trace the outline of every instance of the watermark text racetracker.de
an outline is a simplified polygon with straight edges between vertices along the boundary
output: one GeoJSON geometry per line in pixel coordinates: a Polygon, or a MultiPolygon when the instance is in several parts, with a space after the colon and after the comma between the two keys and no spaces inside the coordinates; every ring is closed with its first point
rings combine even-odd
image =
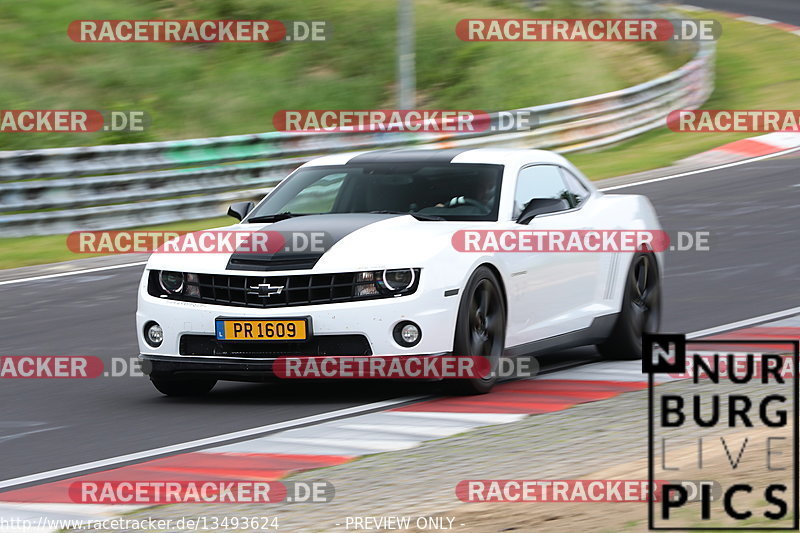
{"type": "Polygon", "coordinates": [[[618,503],[658,501],[664,497],[663,487],[669,485],[681,486],[696,497],[703,487],[709,487],[709,493],[718,496],[720,492],[719,484],[710,480],[659,481],[616,479],[548,479],[544,480],[524,479],[482,479],[478,480],[462,480],[456,486],[455,491],[458,498],[464,502],[517,502],[528,503],[533,502],[590,503],[595,502],[618,503]]]}
{"type": "Polygon", "coordinates": [[[502,380],[528,378],[538,375],[540,367],[537,358],[530,356],[489,358],[482,356],[460,356],[375,355],[371,356],[286,356],[277,358],[271,370],[279,378],[288,379],[472,379],[493,376],[502,380]]]}
{"type": "Polygon", "coordinates": [[[800,110],[673,110],[666,116],[667,125],[673,132],[706,133],[771,132],[800,131],[800,110]]]}
{"type": "Polygon", "coordinates": [[[108,43],[112,42],[139,43],[167,42],[172,43],[209,43],[226,42],[249,43],[266,43],[282,41],[297,41],[314,42],[330,40],[332,33],[331,23],[324,20],[299,20],[291,21],[266,20],[76,20],[71,22],[66,32],[72,41],[83,43],[108,43]]]}
{"type": "Polygon", "coordinates": [[[502,111],[491,113],[479,110],[451,109],[413,109],[409,110],[387,109],[369,109],[347,110],[319,109],[281,110],[273,115],[272,125],[277,131],[298,132],[406,132],[461,133],[499,132],[530,131],[538,126],[538,116],[532,111],[523,109],[511,111],[502,111]]]}
{"type": "Polygon", "coordinates": [[[0,132],[7,133],[91,133],[101,131],[126,132],[142,132],[150,125],[150,117],[145,111],[137,110],[53,110],[31,109],[16,109],[14,110],[0,110],[0,132]]]}
{"type": "Polygon", "coordinates": [[[591,19],[463,19],[456,24],[456,34],[462,41],[567,41],[571,42],[612,41],[713,41],[720,37],[722,29],[721,23],[710,19],[606,19],[595,18],[591,19]]]}
{"type": "Polygon", "coordinates": [[[144,377],[138,357],[113,357],[105,359],[95,356],[53,355],[27,355],[25,356],[0,356],[0,379],[93,379],[103,377],[144,377]]]}
{"type": "Polygon", "coordinates": [[[127,504],[157,505],[194,503],[205,504],[235,504],[304,503],[327,503],[333,500],[335,493],[334,485],[326,480],[298,481],[207,480],[82,480],[71,483],[67,489],[70,500],[75,503],[86,504],[104,504],[108,505],[127,504]]]}
{"type": "Polygon", "coordinates": [[[700,251],[710,251],[709,231],[677,231],[673,240],[667,232],[660,230],[556,230],[510,229],[507,230],[459,230],[454,233],[451,240],[454,249],[460,252],[477,252],[481,253],[498,252],[631,252],[645,251],[652,252],[695,250],[700,251]]]}
{"type": "Polygon", "coordinates": [[[172,231],[120,230],[122,231],[76,231],[67,236],[66,246],[71,252],[80,254],[87,253],[123,254],[134,253],[228,253],[273,254],[277,252],[325,252],[331,244],[330,234],[321,231],[303,232],[283,232],[263,230],[250,230],[234,231],[228,230],[172,231]]]}

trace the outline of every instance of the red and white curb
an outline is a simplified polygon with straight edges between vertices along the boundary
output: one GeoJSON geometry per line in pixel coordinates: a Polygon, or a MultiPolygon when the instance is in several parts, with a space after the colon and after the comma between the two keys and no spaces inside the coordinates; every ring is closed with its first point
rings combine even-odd
{"type": "MultiPolygon", "coordinates": [[[[489,395],[437,398],[386,410],[337,419],[199,451],[179,454],[54,482],[0,493],[0,519],[27,518],[35,524],[45,518],[51,520],[95,520],[114,517],[145,506],[73,504],[68,494],[68,486],[78,481],[276,481],[296,472],[343,464],[361,456],[416,447],[425,441],[444,438],[483,426],[511,423],[531,415],[560,411],[579,404],[611,398],[626,392],[646,389],[647,383],[641,369],[641,360],[595,363],[547,374],[534,379],[500,384],[489,395]]],[[[800,315],[767,324],[704,337],[704,340],[719,340],[722,348],[728,339],[766,340],[800,340],[800,315]]],[[[24,531],[53,531],[57,529],[35,528],[24,531]]],[[[23,531],[6,528],[1,531],[23,531]]],[[[660,382],[672,380],[665,376],[660,382]]]]}
{"type": "MultiPolygon", "coordinates": [[[[749,158],[778,153],[790,149],[800,147],[800,132],[792,131],[785,131],[766,134],[736,141],[717,147],[691,157],[706,156],[713,160],[717,156],[736,156],[744,158],[749,158]]],[[[800,36],[800,27],[765,18],[717,10],[713,10],[714,12],[722,14],[739,21],[768,26],[800,36]]],[[[702,12],[712,11],[701,7],[683,4],[676,7],[687,11],[702,12]]]]}
{"type": "Polygon", "coordinates": [[[763,135],[732,142],[718,147],[704,153],[707,154],[724,153],[749,158],[773,154],[794,148],[800,147],[800,132],[775,132],[763,135]]]}

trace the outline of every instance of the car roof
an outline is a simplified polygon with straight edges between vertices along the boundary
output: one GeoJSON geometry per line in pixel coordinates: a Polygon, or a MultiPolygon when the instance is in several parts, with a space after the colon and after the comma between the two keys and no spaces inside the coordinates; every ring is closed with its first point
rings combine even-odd
{"type": "Polygon", "coordinates": [[[351,152],[318,157],[304,164],[303,166],[313,166],[380,163],[411,163],[415,162],[436,164],[459,163],[469,163],[498,164],[516,166],[533,163],[544,163],[569,165],[566,159],[557,153],[544,150],[505,148],[480,148],[476,149],[406,149],[351,152]]]}

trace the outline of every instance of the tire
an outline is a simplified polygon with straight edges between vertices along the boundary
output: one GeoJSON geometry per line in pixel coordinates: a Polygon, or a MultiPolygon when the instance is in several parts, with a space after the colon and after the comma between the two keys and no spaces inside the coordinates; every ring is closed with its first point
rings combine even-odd
{"type": "MultiPolygon", "coordinates": [[[[454,356],[484,356],[490,359],[492,370],[497,369],[499,359],[503,354],[506,331],[506,311],[502,289],[495,273],[487,267],[482,266],[475,271],[467,283],[463,292],[458,312],[454,340],[454,356]]],[[[487,394],[498,380],[494,372],[484,378],[454,379],[444,382],[449,393],[459,395],[487,394]]]]}
{"type": "Polygon", "coordinates": [[[174,397],[201,396],[206,394],[211,391],[218,381],[211,378],[176,378],[150,377],[151,381],[156,389],[164,395],[174,397]]]}
{"type": "Polygon", "coordinates": [[[621,311],[609,337],[597,347],[604,360],[637,360],[642,358],[642,333],[658,333],[661,313],[661,281],[654,253],[635,253],[626,278],[621,311]]]}

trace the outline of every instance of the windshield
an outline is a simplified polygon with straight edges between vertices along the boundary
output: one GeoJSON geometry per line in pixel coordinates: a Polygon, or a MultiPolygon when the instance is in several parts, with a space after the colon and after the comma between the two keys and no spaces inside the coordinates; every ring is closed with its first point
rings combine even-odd
{"type": "Polygon", "coordinates": [[[502,165],[477,164],[407,165],[393,163],[356,166],[344,165],[301,168],[285,180],[248,216],[245,222],[254,222],[277,215],[285,216],[311,214],[384,212],[417,214],[426,219],[497,221],[502,165]]]}

